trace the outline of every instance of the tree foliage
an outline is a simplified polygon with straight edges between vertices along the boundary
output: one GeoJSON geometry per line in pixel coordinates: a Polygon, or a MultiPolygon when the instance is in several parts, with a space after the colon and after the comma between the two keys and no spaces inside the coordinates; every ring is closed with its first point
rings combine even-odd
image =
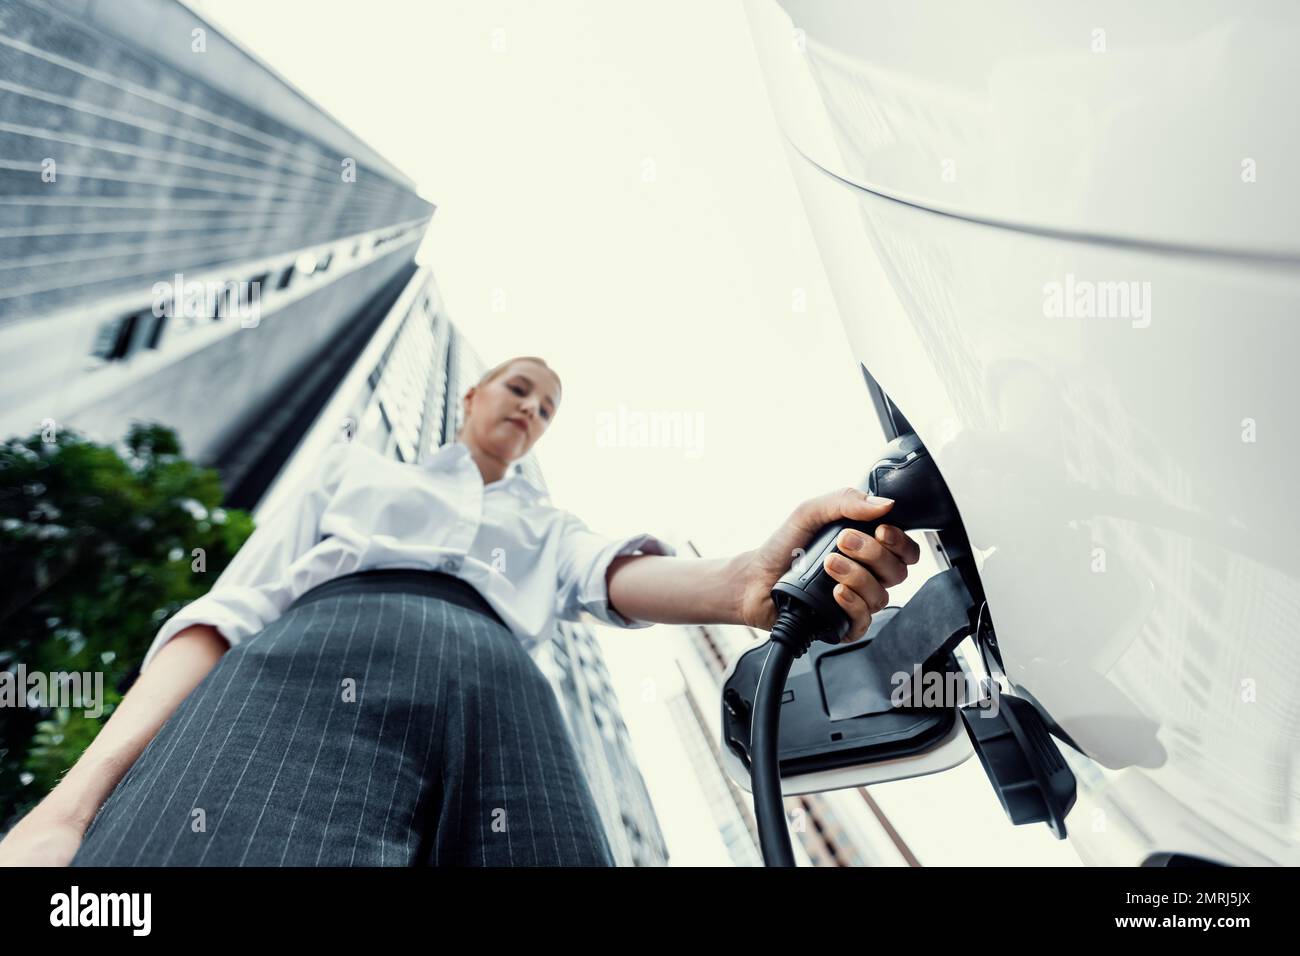
{"type": "Polygon", "coordinates": [[[48,792],[90,743],[138,672],[140,662],[161,625],[171,615],[207,591],[253,529],[248,513],[221,507],[224,494],[217,472],[184,459],[176,432],[162,424],[136,422],[119,447],[96,444],[72,429],[47,430],[0,445],[0,649],[0,670],[53,673],[61,672],[102,673],[102,714],[91,718],[82,711],[48,706],[51,700],[27,699],[24,706],[0,707],[0,832],[10,826],[48,792]]]}

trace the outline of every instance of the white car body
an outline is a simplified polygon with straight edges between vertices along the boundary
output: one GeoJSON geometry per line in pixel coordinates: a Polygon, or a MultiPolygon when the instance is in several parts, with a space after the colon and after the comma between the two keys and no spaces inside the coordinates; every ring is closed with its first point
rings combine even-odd
{"type": "Polygon", "coordinates": [[[1086,863],[1133,864],[1170,851],[1236,865],[1300,864],[1300,558],[1297,554],[1297,356],[1300,352],[1300,73],[1300,6],[1285,2],[1110,2],[1065,5],[1019,0],[972,4],[920,0],[749,0],[747,9],[758,56],[795,175],[854,353],[927,444],[952,491],[976,555],[1009,684],[1034,699],[1084,753],[1059,745],[1079,779],[1079,801],[1069,818],[1070,838],[1086,863]]]}

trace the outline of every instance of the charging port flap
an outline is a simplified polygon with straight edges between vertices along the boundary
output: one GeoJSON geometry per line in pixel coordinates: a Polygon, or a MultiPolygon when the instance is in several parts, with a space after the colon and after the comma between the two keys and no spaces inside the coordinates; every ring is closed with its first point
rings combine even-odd
{"type": "MultiPolygon", "coordinates": [[[[926,664],[950,653],[972,629],[973,601],[957,569],[950,569],[930,578],[873,640],[833,649],[819,657],[818,666],[830,720],[835,721],[867,715],[888,713],[902,707],[922,706],[922,701],[912,699],[921,692],[926,664]]],[[[956,706],[966,701],[950,701],[948,706],[956,706]]]]}

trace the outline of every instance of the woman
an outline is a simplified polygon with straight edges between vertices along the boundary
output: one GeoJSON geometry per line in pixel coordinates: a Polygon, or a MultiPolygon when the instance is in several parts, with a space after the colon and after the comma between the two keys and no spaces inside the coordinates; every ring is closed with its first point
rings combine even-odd
{"type": "MultiPolygon", "coordinates": [[[[561,402],[560,380],[541,358],[524,356],[498,364],[464,394],[465,420],[455,439],[418,464],[401,463],[353,443],[334,444],[287,504],[255,531],[209,593],[175,614],[154,638],[139,677],[90,747],[50,794],[0,842],[0,864],[39,865],[613,865],[610,849],[551,686],[529,654],[558,618],[575,619],[583,610],[624,629],[663,623],[734,623],[769,630],[776,618],[769,591],[818,528],[837,518],[878,519],[893,504],[847,487],[805,502],[758,548],[722,559],[687,559],[652,534],[605,539],[567,511],[550,507],[522,474],[506,474],[549,428],[561,402]]],[[[916,543],[886,524],[872,540],[846,531],[838,546],[855,560],[827,567],[856,641],[920,554],[916,543]]]]}

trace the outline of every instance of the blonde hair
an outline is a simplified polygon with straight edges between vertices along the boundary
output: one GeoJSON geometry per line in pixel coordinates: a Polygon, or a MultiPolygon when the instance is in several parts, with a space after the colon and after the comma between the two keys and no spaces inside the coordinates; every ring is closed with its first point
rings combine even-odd
{"type": "MultiPolygon", "coordinates": [[[[481,386],[500,376],[514,363],[520,361],[532,361],[546,368],[554,374],[559,382],[559,375],[548,364],[543,358],[536,356],[516,356],[500,363],[487,371],[476,384],[476,387],[481,386]]],[[[562,381],[560,385],[562,391],[562,381]]]]}
{"type": "MultiPolygon", "coordinates": [[[[501,375],[514,363],[520,361],[532,361],[546,368],[553,373],[560,385],[561,393],[563,387],[558,375],[542,357],[524,355],[509,358],[486,371],[475,385],[476,388],[483,386],[501,375]]],[[[455,437],[459,438],[464,426],[463,422],[457,429],[455,437]]]]}

